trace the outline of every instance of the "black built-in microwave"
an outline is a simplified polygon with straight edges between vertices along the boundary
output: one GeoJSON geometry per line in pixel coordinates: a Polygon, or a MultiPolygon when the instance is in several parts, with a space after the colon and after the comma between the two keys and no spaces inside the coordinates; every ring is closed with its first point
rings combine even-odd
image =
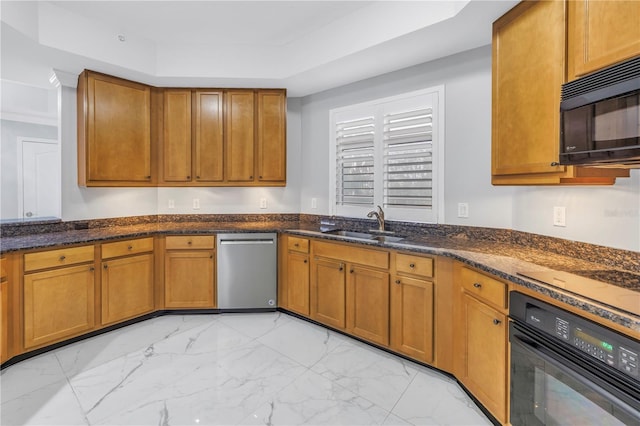
{"type": "Polygon", "coordinates": [[[560,107],[561,121],[560,150],[560,165],[625,165],[640,166],[640,56],[611,67],[562,85],[562,95],[560,107]]]}

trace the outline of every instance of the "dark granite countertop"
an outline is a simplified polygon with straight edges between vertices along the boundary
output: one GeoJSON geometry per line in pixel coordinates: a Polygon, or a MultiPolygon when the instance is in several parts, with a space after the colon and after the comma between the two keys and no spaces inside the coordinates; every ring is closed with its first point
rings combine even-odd
{"type": "MultiPolygon", "coordinates": [[[[161,221],[55,232],[1,238],[0,253],[4,253],[88,243],[97,243],[116,239],[133,238],[165,234],[200,234],[238,232],[280,232],[338,241],[346,241],[371,246],[449,257],[562,302],[611,321],[630,330],[630,335],[640,339],[640,316],[603,303],[526,278],[517,273],[523,271],[605,271],[612,274],[611,264],[604,259],[602,263],[585,260],[581,257],[566,256],[541,248],[536,248],[500,238],[470,238],[467,234],[457,233],[441,235],[405,227],[402,235],[407,237],[398,243],[383,243],[360,240],[352,240],[318,232],[318,223],[311,221],[296,221],[290,219],[282,220],[190,221],[161,221]]],[[[640,292],[636,282],[631,284],[631,290],[640,292]]],[[[625,273],[629,272],[620,268],[612,272],[625,273]]],[[[635,276],[640,274],[635,271],[629,271],[635,276]]],[[[636,261],[632,254],[632,264],[636,261]]]]}

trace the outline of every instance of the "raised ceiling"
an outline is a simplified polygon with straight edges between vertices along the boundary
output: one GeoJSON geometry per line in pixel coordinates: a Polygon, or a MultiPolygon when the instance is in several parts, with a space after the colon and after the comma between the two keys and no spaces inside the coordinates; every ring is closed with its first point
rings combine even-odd
{"type": "Polygon", "coordinates": [[[26,79],[37,68],[54,68],[78,74],[84,67],[156,85],[171,86],[286,87],[290,96],[303,96],[488,44],[491,40],[491,23],[514,5],[516,1],[169,1],[57,1],[17,2],[4,0],[0,3],[2,20],[2,79],[26,79]]]}

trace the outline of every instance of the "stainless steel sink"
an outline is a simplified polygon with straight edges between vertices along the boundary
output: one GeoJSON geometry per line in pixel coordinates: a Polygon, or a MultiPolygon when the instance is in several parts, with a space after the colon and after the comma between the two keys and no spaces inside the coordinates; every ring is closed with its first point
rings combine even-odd
{"type": "Polygon", "coordinates": [[[380,235],[372,238],[373,239],[383,243],[391,243],[400,241],[404,239],[403,237],[384,235],[380,235]]]}
{"type": "Polygon", "coordinates": [[[337,236],[341,236],[347,238],[352,238],[365,240],[376,241],[382,243],[389,243],[401,241],[405,238],[403,237],[387,235],[376,235],[363,232],[352,231],[344,230],[333,230],[331,231],[326,231],[323,233],[337,236]]]}
{"type": "Polygon", "coordinates": [[[368,240],[373,239],[373,235],[371,234],[353,231],[339,230],[336,230],[332,231],[328,231],[323,233],[334,235],[346,237],[351,238],[367,239],[368,240]]]}

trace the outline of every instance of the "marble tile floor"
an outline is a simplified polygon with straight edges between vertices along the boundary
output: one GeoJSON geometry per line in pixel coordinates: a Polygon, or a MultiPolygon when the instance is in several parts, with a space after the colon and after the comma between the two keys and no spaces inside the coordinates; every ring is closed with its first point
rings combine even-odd
{"type": "Polygon", "coordinates": [[[452,379],[429,369],[289,315],[277,313],[165,316],[152,319],[60,348],[6,368],[0,375],[0,425],[286,425],[488,425],[492,424],[452,379]]]}

